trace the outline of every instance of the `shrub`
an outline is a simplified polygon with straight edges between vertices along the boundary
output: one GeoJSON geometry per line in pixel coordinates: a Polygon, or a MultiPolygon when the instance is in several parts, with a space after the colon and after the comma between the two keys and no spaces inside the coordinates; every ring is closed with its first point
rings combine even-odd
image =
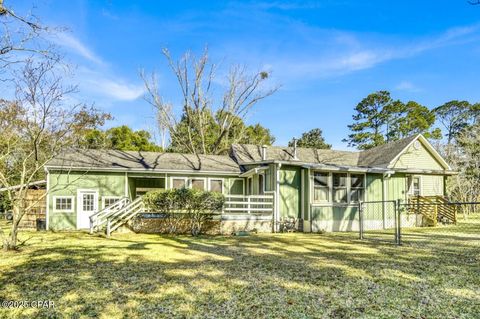
{"type": "Polygon", "coordinates": [[[201,191],[183,188],[184,189],[174,189],[162,191],[155,191],[147,193],[144,197],[143,200],[147,209],[160,213],[165,214],[165,219],[169,233],[177,234],[179,225],[187,220],[189,224],[190,231],[193,236],[199,235],[202,231],[205,221],[211,219],[214,214],[218,213],[222,209],[225,199],[222,194],[214,192],[201,191]]]}

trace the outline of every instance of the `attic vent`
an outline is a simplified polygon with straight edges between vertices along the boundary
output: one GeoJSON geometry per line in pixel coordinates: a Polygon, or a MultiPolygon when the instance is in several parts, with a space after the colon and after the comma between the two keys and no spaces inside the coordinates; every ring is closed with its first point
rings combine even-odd
{"type": "Polygon", "coordinates": [[[420,149],[420,142],[417,140],[416,140],[413,145],[415,149],[418,149],[416,150],[420,149]]]}

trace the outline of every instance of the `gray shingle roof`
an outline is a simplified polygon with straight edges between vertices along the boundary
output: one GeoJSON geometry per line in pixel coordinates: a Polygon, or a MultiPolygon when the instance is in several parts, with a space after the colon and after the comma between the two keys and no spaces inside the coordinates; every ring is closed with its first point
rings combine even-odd
{"type": "MultiPolygon", "coordinates": [[[[364,151],[359,152],[349,151],[340,151],[320,149],[297,148],[297,162],[340,166],[369,167],[386,168],[395,157],[410,143],[419,136],[418,135],[409,137],[364,151]]],[[[232,146],[232,152],[234,156],[240,164],[245,164],[249,162],[255,162],[262,161],[261,151],[263,150],[261,146],[245,144],[236,144],[232,146]]],[[[289,147],[268,146],[267,149],[267,160],[286,161],[294,161],[293,148],[289,147]]]]}
{"type": "Polygon", "coordinates": [[[84,168],[93,168],[131,170],[166,170],[199,171],[224,172],[240,173],[240,169],[237,163],[229,156],[205,155],[199,155],[199,157],[193,154],[166,153],[152,152],[126,151],[110,150],[76,150],[71,152],[66,152],[54,158],[46,165],[47,167],[84,168]]]}

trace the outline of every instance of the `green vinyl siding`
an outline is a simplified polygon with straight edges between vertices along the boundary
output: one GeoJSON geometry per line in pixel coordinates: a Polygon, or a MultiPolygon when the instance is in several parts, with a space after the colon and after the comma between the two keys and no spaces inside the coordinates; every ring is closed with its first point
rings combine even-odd
{"type": "Polygon", "coordinates": [[[352,231],[358,229],[358,206],[312,206],[312,226],[314,231],[324,230],[331,231],[352,231]]]}
{"type": "Polygon", "coordinates": [[[366,183],[365,196],[364,200],[367,201],[379,201],[383,200],[383,181],[382,174],[367,174],[366,177],[366,183]]]}
{"type": "Polygon", "coordinates": [[[395,174],[385,179],[386,185],[386,189],[387,193],[386,200],[406,200],[407,196],[407,178],[405,174],[395,174]]]}
{"type": "Polygon", "coordinates": [[[305,220],[309,220],[310,218],[309,214],[310,202],[310,179],[309,170],[307,169],[302,169],[303,179],[303,186],[302,184],[303,190],[303,198],[304,196],[303,205],[304,205],[303,210],[304,215],[303,218],[305,220]]]}
{"type": "Polygon", "coordinates": [[[414,175],[416,176],[420,176],[421,180],[421,195],[424,196],[444,196],[444,176],[440,175],[414,175]]]}
{"type": "Polygon", "coordinates": [[[301,218],[300,214],[301,210],[301,193],[300,189],[301,185],[301,171],[300,167],[290,166],[282,166],[279,173],[280,177],[279,201],[280,215],[281,218],[301,218]]]}
{"type": "Polygon", "coordinates": [[[125,195],[125,173],[91,172],[59,172],[53,171],[48,174],[49,184],[49,229],[76,229],[77,189],[86,189],[98,191],[98,207],[101,207],[102,196],[112,196],[121,197],[125,195]],[[74,200],[73,204],[74,212],[66,212],[54,211],[54,203],[53,196],[73,196],[74,200]]]}
{"type": "Polygon", "coordinates": [[[394,165],[395,168],[405,168],[420,169],[437,170],[441,170],[445,169],[425,147],[422,143],[418,149],[417,149],[412,145],[402,154],[394,165]]]}

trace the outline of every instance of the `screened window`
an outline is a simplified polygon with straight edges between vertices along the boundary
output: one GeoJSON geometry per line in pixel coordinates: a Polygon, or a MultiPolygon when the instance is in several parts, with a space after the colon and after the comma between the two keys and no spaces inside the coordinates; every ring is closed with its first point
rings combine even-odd
{"type": "Polygon", "coordinates": [[[338,203],[346,203],[348,202],[347,193],[347,174],[345,173],[334,173],[332,174],[333,178],[333,186],[332,184],[333,192],[333,202],[338,203]]]}
{"type": "Polygon", "coordinates": [[[223,192],[223,180],[219,179],[211,179],[210,182],[210,189],[208,189],[212,192],[216,192],[221,193],[223,192]]]}
{"type": "Polygon", "coordinates": [[[247,193],[248,195],[252,195],[253,191],[253,180],[250,176],[250,178],[248,178],[247,183],[247,193]]]}
{"type": "Polygon", "coordinates": [[[236,179],[231,182],[230,185],[230,194],[235,195],[243,195],[244,193],[244,183],[243,179],[236,179]]]}
{"type": "Polygon", "coordinates": [[[363,174],[351,174],[350,177],[350,201],[353,202],[358,202],[362,200],[363,200],[364,192],[365,185],[364,176],[363,174]]]}
{"type": "Polygon", "coordinates": [[[172,188],[175,189],[179,189],[186,188],[186,180],[182,178],[173,178],[172,181],[172,188]]]}
{"type": "Polygon", "coordinates": [[[197,190],[204,191],[205,189],[205,180],[203,179],[191,179],[191,188],[197,190]]]}
{"type": "Polygon", "coordinates": [[[54,209],[57,211],[73,211],[73,197],[56,197],[55,200],[55,204],[54,209]]]}
{"type": "Polygon", "coordinates": [[[329,174],[327,173],[323,173],[315,172],[314,175],[314,192],[313,196],[315,202],[324,202],[329,201],[329,195],[330,191],[329,186],[329,174]]]}
{"type": "Polygon", "coordinates": [[[104,197],[103,200],[103,204],[104,206],[102,207],[106,208],[112,205],[120,199],[119,197],[104,197]]]}
{"type": "Polygon", "coordinates": [[[258,182],[259,186],[259,194],[262,195],[264,194],[265,187],[264,180],[265,180],[265,176],[262,174],[260,175],[259,176],[258,182]]]}
{"type": "Polygon", "coordinates": [[[418,177],[413,177],[412,184],[412,194],[416,196],[420,196],[421,195],[420,186],[420,177],[416,176],[418,177]]]}

